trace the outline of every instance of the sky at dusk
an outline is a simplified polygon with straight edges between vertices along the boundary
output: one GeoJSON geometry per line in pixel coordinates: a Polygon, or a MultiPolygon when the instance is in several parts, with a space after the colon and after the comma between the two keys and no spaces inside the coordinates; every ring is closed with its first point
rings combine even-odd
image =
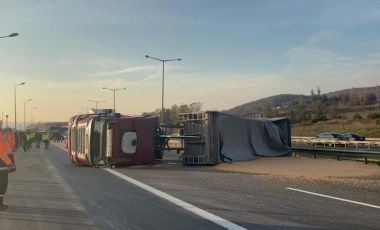
{"type": "Polygon", "coordinates": [[[8,115],[10,124],[14,123],[15,95],[16,88],[17,121],[23,121],[25,111],[27,121],[66,121],[73,115],[86,112],[86,108],[95,107],[95,103],[89,101],[106,101],[98,103],[98,108],[113,108],[113,92],[102,87],[114,89],[127,88],[116,92],[116,110],[122,114],[135,115],[161,108],[162,62],[145,58],[145,54],[160,59],[183,59],[165,63],[165,107],[198,102],[203,104],[203,110],[215,109],[223,110],[266,97],[281,94],[299,94],[310,95],[310,91],[319,87],[323,93],[354,87],[367,87],[380,85],[380,1],[363,0],[282,0],[238,0],[234,1],[214,0],[133,0],[64,0],[0,0],[0,37],[17,32],[20,36],[0,39],[0,109],[3,115],[8,115]],[[23,82],[27,84],[14,87],[23,82]]]}

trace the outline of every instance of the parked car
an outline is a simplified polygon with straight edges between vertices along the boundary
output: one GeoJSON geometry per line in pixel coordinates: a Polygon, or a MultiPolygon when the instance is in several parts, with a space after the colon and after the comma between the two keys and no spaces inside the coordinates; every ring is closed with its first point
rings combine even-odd
{"type": "Polygon", "coordinates": [[[365,136],[359,134],[353,133],[347,133],[343,134],[345,137],[352,141],[365,141],[365,136]]]}

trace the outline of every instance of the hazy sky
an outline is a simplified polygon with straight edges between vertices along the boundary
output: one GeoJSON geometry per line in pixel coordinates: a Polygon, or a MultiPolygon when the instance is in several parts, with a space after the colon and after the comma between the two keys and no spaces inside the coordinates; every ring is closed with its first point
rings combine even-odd
{"type": "Polygon", "coordinates": [[[203,109],[229,109],[238,105],[269,96],[286,93],[309,95],[311,90],[319,87],[323,93],[354,87],[375,86],[380,83],[380,1],[325,0],[238,0],[234,1],[212,0],[63,0],[0,0],[0,37],[18,31],[18,37],[0,39],[0,111],[9,115],[9,122],[14,122],[14,91],[16,85],[22,82],[27,84],[17,87],[17,121],[23,121],[24,107],[27,121],[33,116],[35,121],[66,121],[73,115],[86,112],[84,108],[95,107],[95,103],[87,100],[106,101],[98,104],[98,108],[113,108],[113,92],[102,88],[127,88],[116,92],[116,111],[130,115],[153,111],[161,106],[162,62],[144,58],[146,54],[161,59],[182,58],[182,61],[166,62],[165,67],[165,106],[203,102],[203,109]],[[30,97],[32,101],[25,103],[30,97]]]}

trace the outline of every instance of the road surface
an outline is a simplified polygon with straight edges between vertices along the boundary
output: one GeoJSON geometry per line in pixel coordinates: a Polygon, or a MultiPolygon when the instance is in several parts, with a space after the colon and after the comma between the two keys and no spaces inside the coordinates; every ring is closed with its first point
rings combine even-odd
{"type": "MultiPolygon", "coordinates": [[[[9,185],[5,200],[10,209],[0,212],[0,229],[178,229],[353,229],[378,229],[380,225],[380,166],[367,166],[371,173],[358,176],[337,177],[331,175],[320,177],[290,175],[282,176],[275,170],[275,176],[271,175],[270,165],[265,158],[267,166],[260,169],[260,161],[255,161],[258,170],[232,170],[231,167],[243,167],[241,163],[223,166],[182,166],[173,158],[152,166],[139,166],[111,169],[84,167],[78,167],[66,161],[66,151],[59,146],[51,145],[49,149],[32,149],[27,152],[16,152],[17,172],[10,174],[9,185]]],[[[311,168],[316,164],[323,164],[323,161],[315,161],[311,159],[302,162],[302,167],[311,168]]],[[[358,167],[363,167],[364,163],[357,163],[358,167]]]]}

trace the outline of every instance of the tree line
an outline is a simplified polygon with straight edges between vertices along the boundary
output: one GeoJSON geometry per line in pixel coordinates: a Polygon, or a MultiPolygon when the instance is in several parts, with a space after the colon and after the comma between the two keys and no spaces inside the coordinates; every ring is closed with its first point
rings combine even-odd
{"type": "MultiPolygon", "coordinates": [[[[201,112],[202,110],[202,103],[198,102],[193,102],[195,103],[187,104],[183,104],[179,105],[175,104],[173,105],[169,108],[164,108],[164,112],[163,114],[165,123],[169,125],[178,125],[178,120],[179,114],[184,113],[192,113],[201,112]]],[[[143,116],[154,115],[161,117],[161,109],[156,109],[155,111],[151,112],[146,112],[142,113],[143,116]]]]}
{"type": "Polygon", "coordinates": [[[263,112],[263,117],[273,117],[286,116],[294,123],[309,121],[313,123],[319,121],[331,119],[342,118],[344,113],[355,113],[355,118],[362,118],[360,114],[361,111],[369,111],[367,118],[374,119],[380,118],[379,105],[379,99],[380,99],[376,93],[365,90],[360,90],[353,88],[346,93],[329,97],[325,94],[321,94],[321,91],[318,86],[316,93],[312,88],[310,96],[300,95],[298,98],[287,105],[278,105],[262,104],[259,108],[259,112],[263,112]]]}

